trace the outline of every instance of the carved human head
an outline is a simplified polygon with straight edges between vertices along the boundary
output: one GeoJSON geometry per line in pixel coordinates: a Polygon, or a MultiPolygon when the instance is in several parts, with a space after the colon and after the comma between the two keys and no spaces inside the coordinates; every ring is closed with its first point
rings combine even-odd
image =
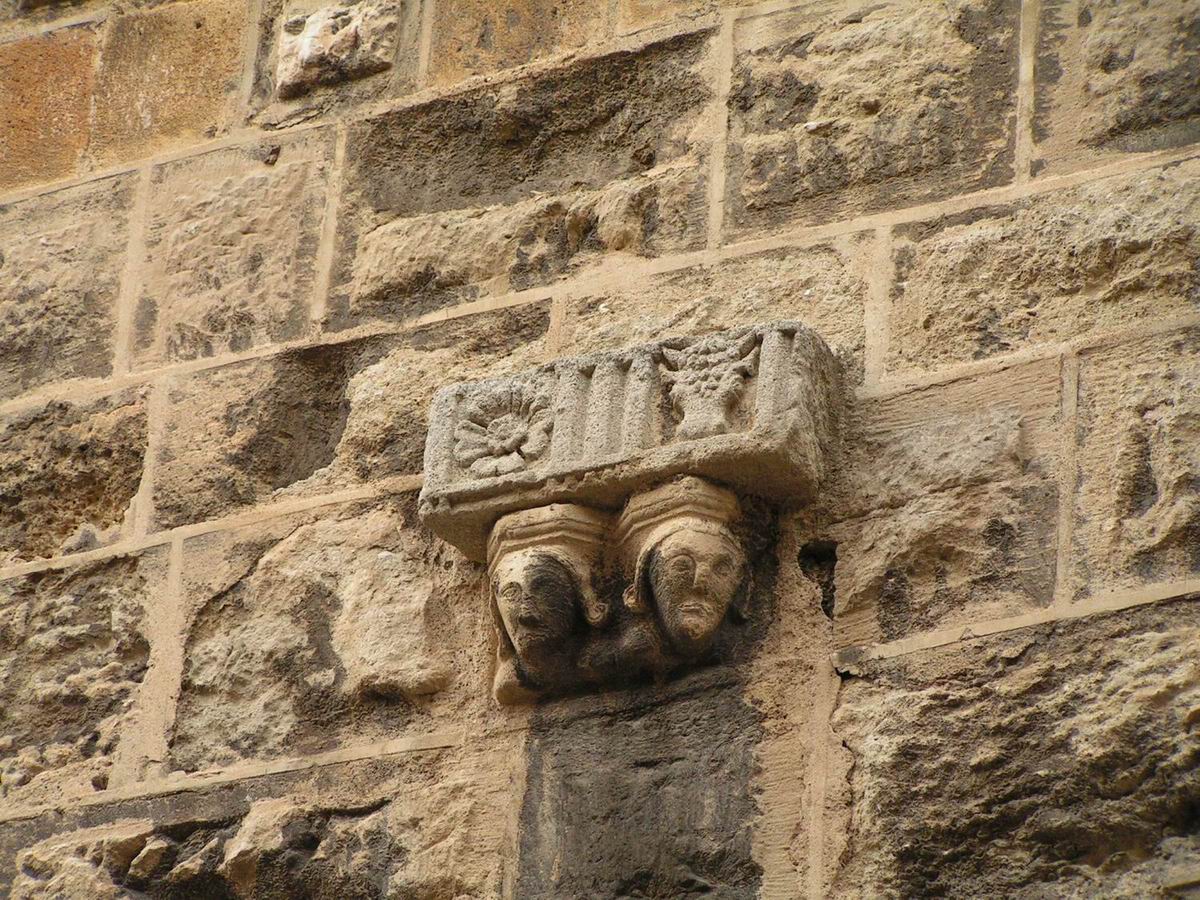
{"type": "Polygon", "coordinates": [[[499,626],[519,659],[530,668],[537,668],[547,655],[560,652],[565,642],[581,623],[578,577],[567,564],[552,553],[533,550],[525,550],[506,555],[498,561],[492,573],[492,589],[499,626]]]}
{"type": "Polygon", "coordinates": [[[739,504],[730,492],[697,478],[686,477],[634,498],[626,508],[620,528],[632,579],[625,601],[634,612],[655,616],[672,651],[685,658],[695,658],[707,651],[730,611],[745,615],[747,571],[746,553],[729,525],[740,517],[739,504]]]}

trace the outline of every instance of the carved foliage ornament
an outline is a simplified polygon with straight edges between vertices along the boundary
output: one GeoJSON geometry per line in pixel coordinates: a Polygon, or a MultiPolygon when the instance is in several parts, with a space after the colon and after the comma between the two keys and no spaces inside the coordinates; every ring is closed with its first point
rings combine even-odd
{"type": "Polygon", "coordinates": [[[494,696],[505,704],[670,674],[713,658],[751,614],[753,554],[747,546],[747,499],[755,506],[804,503],[816,491],[835,443],[839,365],[819,337],[797,323],[784,322],[702,337],[674,339],[608,354],[565,360],[510,378],[450,386],[439,393],[431,414],[420,515],[433,530],[473,558],[487,561],[497,645],[494,696]]]}

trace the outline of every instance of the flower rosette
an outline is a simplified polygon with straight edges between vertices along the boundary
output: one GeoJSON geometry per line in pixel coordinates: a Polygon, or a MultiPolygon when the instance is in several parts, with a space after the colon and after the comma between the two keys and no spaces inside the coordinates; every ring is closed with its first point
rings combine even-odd
{"type": "Polygon", "coordinates": [[[548,448],[553,425],[548,397],[543,393],[518,384],[480,391],[465,401],[461,408],[461,418],[455,429],[454,457],[459,464],[476,477],[494,477],[520,471],[542,456],[548,448]]]}

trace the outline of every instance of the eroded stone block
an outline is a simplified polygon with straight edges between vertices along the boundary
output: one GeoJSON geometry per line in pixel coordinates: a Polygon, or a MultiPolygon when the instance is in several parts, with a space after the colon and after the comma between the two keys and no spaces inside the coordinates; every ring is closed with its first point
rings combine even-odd
{"type": "Polygon", "coordinates": [[[1054,172],[1074,168],[1115,153],[1155,150],[1190,143],[1200,138],[1200,99],[1195,88],[1200,76],[1200,10],[1189,0],[1157,0],[1151,3],[1130,3],[1119,0],[1050,0],[1042,4],[1038,53],[1036,63],[1035,170],[1054,172]]]}
{"type": "Polygon", "coordinates": [[[128,179],[107,179],[96,184],[58,192],[0,208],[0,397],[9,398],[61,379],[106,377],[112,371],[113,335],[132,189],[128,179]]]}
{"type": "Polygon", "coordinates": [[[774,251],[654,276],[632,278],[626,283],[568,303],[563,328],[565,352],[572,354],[585,354],[617,349],[633,342],[653,341],[673,334],[718,331],[765,321],[795,318],[812,328],[832,347],[852,381],[862,380],[864,337],[863,307],[867,296],[872,236],[858,235],[815,246],[774,251]]]}
{"type": "Polygon", "coordinates": [[[32,36],[0,44],[0,121],[5,122],[0,134],[0,190],[25,184],[53,181],[73,174],[88,143],[90,105],[94,80],[96,41],[94,27],[85,26],[59,30],[49,34],[32,36]]]}
{"type": "Polygon", "coordinates": [[[741,0],[618,0],[617,11],[617,20],[618,28],[623,31],[631,31],[665,22],[673,18],[680,19],[698,17],[718,10],[743,5],[741,0]]]}
{"type": "Polygon", "coordinates": [[[1118,587],[1195,578],[1200,571],[1200,330],[1190,329],[1090,352],[1082,358],[1079,387],[1078,481],[1074,501],[1074,591],[1077,596],[1093,595],[1118,587]]]}
{"type": "Polygon", "coordinates": [[[183,684],[170,750],[171,767],[194,770],[246,759],[310,754],[353,743],[364,744],[451,726],[450,715],[464,712],[464,705],[486,706],[487,654],[486,610],[460,600],[480,591],[483,573],[417,527],[414,496],[408,495],[375,504],[362,504],[287,517],[264,525],[194,539],[185,544],[185,592],[195,616],[186,642],[183,684]]]}
{"type": "Polygon", "coordinates": [[[357,4],[346,6],[326,6],[305,14],[293,14],[284,21],[278,40],[275,79],[277,93],[283,100],[297,97],[319,86],[366,77],[389,68],[395,53],[396,23],[387,10],[371,4],[357,4]]]}
{"type": "Polygon", "coordinates": [[[1200,604],[1183,602],[1110,616],[1059,623],[871,665],[843,685],[833,728],[853,755],[848,774],[852,803],[847,852],[832,896],[1107,896],[1129,899],[1167,894],[1164,886],[1195,870],[1200,857],[1195,818],[1200,789],[1194,722],[1200,698],[1194,651],[1200,639],[1200,604]]]}
{"type": "Polygon", "coordinates": [[[317,249],[326,200],[326,182],[333,155],[331,136],[318,132],[301,139],[214,152],[158,167],[153,174],[147,216],[142,281],[135,318],[134,353],[137,366],[144,367],[240,351],[259,345],[302,337],[309,327],[317,249]]]}
{"type": "Polygon", "coordinates": [[[141,392],[131,391],[87,403],[56,402],[0,419],[0,561],[10,562],[94,547],[98,541],[111,540],[122,526],[140,486],[147,443],[146,396],[141,392]]]}
{"type": "Polygon", "coordinates": [[[608,6],[588,0],[569,0],[551,5],[530,0],[448,0],[435,6],[430,66],[434,83],[447,86],[467,77],[527,63],[541,57],[601,41],[609,34],[608,6]]]}
{"type": "Polygon", "coordinates": [[[729,100],[731,148],[726,222],[735,235],[791,221],[815,224],[881,209],[923,202],[1002,183],[1012,177],[1017,5],[1011,0],[970,0],[949,6],[906,0],[871,4],[830,0],[780,14],[748,18],[737,27],[732,93],[729,100]]]}
{"type": "Polygon", "coordinates": [[[164,549],[58,570],[50,570],[0,583],[0,797],[7,803],[51,802],[65,795],[90,793],[107,785],[108,771],[138,686],[144,678],[149,658],[147,618],[156,607],[166,582],[167,555],[164,549]]]}
{"type": "Polygon", "coordinates": [[[548,305],[539,304],[425,326],[397,338],[368,339],[290,352],[179,379],[170,392],[171,405],[155,485],[156,520],[161,528],[217,517],[278,496],[312,494],[396,475],[420,472],[429,402],[449,371],[480,375],[534,364],[544,358],[543,343],[549,323],[548,305]]]}
{"type": "Polygon", "coordinates": [[[1097,182],[998,208],[987,208],[897,229],[894,238],[895,283],[892,290],[888,366],[894,373],[929,369],[1021,350],[1035,344],[1076,339],[1091,332],[1194,312],[1200,302],[1200,272],[1194,264],[1200,252],[1200,163],[1192,162],[1097,182]]]}
{"type": "Polygon", "coordinates": [[[100,166],[139,158],[168,146],[211,138],[231,124],[241,79],[246,7],[236,0],[188,0],[115,16],[109,20],[97,75],[88,157],[100,166]]]}

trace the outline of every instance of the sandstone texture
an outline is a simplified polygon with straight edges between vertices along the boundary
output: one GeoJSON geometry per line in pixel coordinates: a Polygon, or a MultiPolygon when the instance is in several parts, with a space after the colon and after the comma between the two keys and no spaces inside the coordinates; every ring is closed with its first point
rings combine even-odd
{"type": "Polygon", "coordinates": [[[152,552],[137,556],[127,556],[0,582],[0,798],[8,802],[55,797],[59,791],[83,795],[106,787],[113,754],[148,664],[147,619],[165,587],[165,554],[152,552]]]}
{"type": "Polygon", "coordinates": [[[1049,172],[1078,167],[1088,160],[1123,153],[1162,149],[1190,143],[1200,137],[1200,100],[1193,89],[1200,75],[1200,10],[1188,0],[1125,3],[1118,0],[1052,0],[1042,4],[1036,72],[1035,169],[1049,172]]]}
{"type": "Polygon", "coordinates": [[[1196,188],[1200,165],[1193,161],[1170,167],[1096,182],[1068,191],[1047,194],[1006,207],[986,208],[897,229],[893,249],[896,282],[891,294],[889,372],[930,369],[1022,350],[1037,344],[1075,339],[1093,332],[1186,314],[1200,309],[1200,273],[1194,264],[1200,249],[1200,191],[1196,188]]]}
{"type": "Polygon", "coordinates": [[[165,4],[115,17],[108,27],[96,79],[89,158],[99,165],[145,156],[168,147],[214,137],[230,124],[241,75],[242,30],[246,13],[243,5],[235,0],[190,0],[186,2],[165,4]]]}
{"type": "Polygon", "coordinates": [[[318,132],[305,138],[207,154],[158,168],[152,178],[152,194],[147,211],[142,282],[134,315],[134,364],[143,367],[243,351],[259,345],[301,338],[309,328],[318,240],[325,207],[326,179],[333,148],[326,136],[318,132]]]}
{"type": "Polygon", "coordinates": [[[1200,609],[1185,603],[1087,621],[1071,622],[968,643],[960,650],[933,651],[876,665],[844,684],[833,726],[853,757],[848,775],[854,803],[847,850],[834,896],[1096,896],[1132,898],[1173,896],[1166,885],[1193,877],[1200,857],[1195,810],[1200,791],[1196,721],[1200,676],[1194,651],[1200,636],[1200,609]]]}
{"type": "Polygon", "coordinates": [[[154,494],[157,524],[165,528],[221,516],[276,497],[310,494],[393,476],[419,473],[423,455],[428,407],[447,370],[478,374],[532,364],[542,357],[541,343],[549,323],[547,309],[535,306],[496,312],[477,322],[454,321],[416,329],[398,338],[367,339],[324,347],[298,350],[181,379],[170,391],[170,406],[154,494]]]}
{"type": "Polygon", "coordinates": [[[740,5],[739,0],[617,0],[617,23],[620,30],[633,30],[659,24],[683,17],[687,18],[700,17],[724,9],[731,9],[740,5]]]}
{"type": "Polygon", "coordinates": [[[610,14],[606,5],[588,0],[572,0],[551,4],[529,0],[448,0],[436,6],[431,53],[432,77],[436,84],[451,84],[470,76],[528,63],[553,53],[571,50],[607,37],[610,14]]]}
{"type": "Polygon", "coordinates": [[[194,771],[243,759],[302,755],[329,750],[340,744],[379,742],[450,725],[449,713],[471,705],[485,708],[487,692],[478,690],[486,608],[454,602],[475,592],[481,573],[417,527],[414,495],[403,495],[376,505],[346,507],[332,514],[303,514],[185,543],[187,605],[193,612],[186,643],[182,688],[170,748],[170,768],[194,771]]]}
{"type": "Polygon", "coordinates": [[[78,27],[0,44],[0,120],[4,126],[0,131],[0,190],[28,183],[54,180],[74,174],[88,143],[90,106],[96,56],[96,37],[93,28],[78,27]]]}
{"type": "Polygon", "coordinates": [[[334,115],[373,100],[402,95],[415,90],[419,59],[421,3],[417,0],[362,0],[350,3],[330,3],[319,0],[271,0],[262,6],[250,109],[251,117],[266,129],[280,129],[321,116],[334,115]]]}
{"type": "Polygon", "coordinates": [[[1196,578],[1200,570],[1200,449],[1196,439],[1200,423],[1200,331],[1193,329],[1161,335],[1130,346],[1098,350],[1083,357],[1080,371],[1078,481],[1074,500],[1077,522],[1074,534],[1074,593],[1084,596],[1109,588],[1196,578]]]}
{"type": "Polygon", "coordinates": [[[1008,0],[975,0],[945,5],[902,0],[873,4],[830,1],[771,16],[748,18],[737,27],[732,91],[729,98],[730,171],[726,201],[727,222],[734,234],[788,222],[814,224],[889,207],[914,204],[1002,183],[1011,177],[1016,70],[1017,4],[1008,0]]]}
{"type": "Polygon", "coordinates": [[[8,399],[55,381],[77,378],[101,378],[112,373],[119,281],[125,248],[127,219],[132,190],[126,179],[110,179],[0,207],[0,398],[8,399]]]}
{"type": "Polygon", "coordinates": [[[335,328],[378,319],[402,319],[479,295],[489,284],[499,292],[543,285],[582,263],[609,253],[651,255],[703,244],[707,138],[698,132],[708,112],[711,90],[705,73],[707,33],[672,38],[642,49],[618,52],[496,87],[477,88],[353,125],[348,138],[346,186],[339,223],[342,264],[330,312],[335,328]]]}
{"type": "Polygon", "coordinates": [[[146,393],[132,390],[111,397],[79,404],[58,401],[0,418],[0,562],[51,556],[63,551],[87,549],[116,538],[131,511],[131,504],[140,487],[148,438],[146,393]]]}

